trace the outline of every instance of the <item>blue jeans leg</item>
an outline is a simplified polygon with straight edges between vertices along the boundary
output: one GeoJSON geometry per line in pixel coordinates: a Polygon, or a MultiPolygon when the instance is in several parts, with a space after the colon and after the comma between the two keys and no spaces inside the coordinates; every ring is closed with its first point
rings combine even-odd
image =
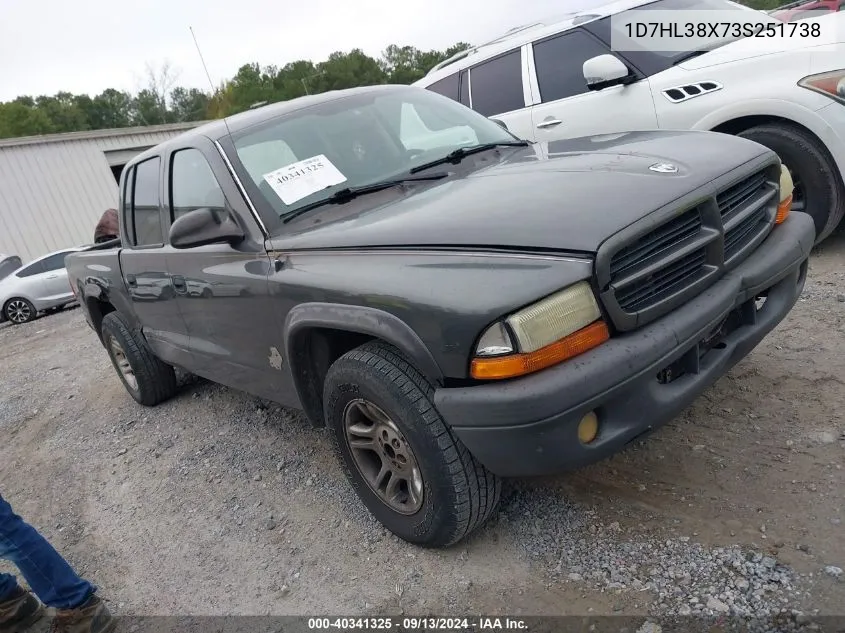
{"type": "MultiPolygon", "coordinates": [[[[78,576],[66,561],[56,551],[45,538],[13,512],[11,507],[0,495],[0,559],[9,560],[15,564],[33,591],[45,605],[59,609],[75,608],[84,603],[96,590],[92,584],[78,576]]],[[[13,576],[3,575],[0,578],[0,590],[12,583],[10,591],[17,585],[13,576]]]]}

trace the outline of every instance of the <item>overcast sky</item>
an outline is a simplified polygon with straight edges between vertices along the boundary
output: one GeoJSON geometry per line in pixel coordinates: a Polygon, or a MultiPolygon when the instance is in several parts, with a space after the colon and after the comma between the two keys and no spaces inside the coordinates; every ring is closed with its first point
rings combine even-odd
{"type": "Polygon", "coordinates": [[[147,63],[159,67],[167,60],[178,73],[179,86],[208,88],[188,27],[193,27],[215,83],[232,76],[240,65],[250,62],[281,65],[299,59],[324,60],[331,52],[358,47],[375,57],[390,43],[413,45],[425,49],[442,49],[458,41],[477,42],[522,23],[571,10],[596,0],[157,0],[112,1],[100,0],[0,0],[0,102],[22,95],[53,94],[61,90],[94,95],[109,87],[135,92],[141,87],[147,63]]]}

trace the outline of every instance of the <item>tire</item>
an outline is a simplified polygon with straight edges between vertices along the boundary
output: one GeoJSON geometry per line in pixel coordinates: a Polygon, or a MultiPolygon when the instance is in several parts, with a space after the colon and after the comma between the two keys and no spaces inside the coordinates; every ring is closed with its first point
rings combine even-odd
{"type": "Polygon", "coordinates": [[[31,302],[21,297],[14,297],[6,302],[3,309],[6,320],[10,321],[12,324],[17,325],[29,322],[35,319],[37,315],[37,310],[31,302]]]}
{"type": "Polygon", "coordinates": [[[813,219],[816,227],[816,244],[827,238],[839,224],[845,212],[845,189],[838,173],[838,169],[824,146],[811,134],[796,126],[787,124],[767,124],[754,127],[739,133],[739,136],[755,141],[775,151],[790,171],[796,183],[796,200],[792,210],[801,210],[799,197],[803,195],[804,209],[813,219]]]}
{"type": "MultiPolygon", "coordinates": [[[[386,528],[405,541],[428,547],[444,547],[458,542],[483,524],[495,510],[501,494],[501,481],[474,458],[444,422],[432,403],[433,386],[392,347],[380,342],[372,342],[348,352],[330,367],[324,385],[324,413],[347,478],[368,509],[386,528]],[[395,470],[382,482],[388,491],[393,480],[401,483],[393,500],[406,501],[401,509],[393,506],[368,482],[366,472],[371,476],[391,459],[395,470]],[[357,449],[354,454],[347,431],[347,413],[351,422],[349,426],[359,431],[372,422],[375,450],[357,449]],[[419,474],[416,501],[411,493],[414,463],[419,474]],[[408,478],[402,486],[400,477],[393,477],[398,464],[408,478]]],[[[368,441],[360,433],[355,435],[358,442],[368,441]]]]}
{"type": "Polygon", "coordinates": [[[154,406],[174,396],[177,390],[177,382],[174,369],[157,358],[152,351],[140,332],[130,327],[124,318],[118,312],[110,312],[102,320],[102,340],[113,365],[126,389],[137,402],[146,406],[154,406]]]}

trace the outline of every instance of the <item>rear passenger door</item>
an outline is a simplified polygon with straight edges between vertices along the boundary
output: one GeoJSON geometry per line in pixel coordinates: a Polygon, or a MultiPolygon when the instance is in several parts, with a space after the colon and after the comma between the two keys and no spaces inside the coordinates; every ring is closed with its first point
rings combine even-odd
{"type": "Polygon", "coordinates": [[[140,322],[144,336],[155,354],[166,362],[188,369],[192,366],[193,360],[189,348],[186,324],[176,302],[176,298],[167,268],[167,253],[169,249],[165,244],[161,205],[162,196],[161,157],[155,156],[134,165],[126,171],[121,206],[125,239],[120,254],[121,271],[134,311],[140,322]]]}
{"type": "Polygon", "coordinates": [[[533,106],[532,111],[531,139],[541,142],[591,135],[657,128],[656,111],[648,79],[643,77],[634,83],[615,86],[592,92],[587,86],[583,71],[584,62],[596,56],[613,53],[601,41],[583,29],[575,29],[533,43],[529,48],[528,73],[533,106]]]}
{"type": "Polygon", "coordinates": [[[517,48],[471,67],[468,72],[471,107],[484,116],[504,122],[512,133],[521,138],[532,139],[532,121],[530,108],[526,107],[526,94],[523,76],[523,48],[517,48]]]}
{"type": "Polygon", "coordinates": [[[69,300],[73,298],[73,294],[70,287],[65,266],[65,257],[74,251],[69,250],[53,254],[43,260],[44,272],[44,290],[45,294],[44,299],[52,301],[58,301],[69,300]]]}

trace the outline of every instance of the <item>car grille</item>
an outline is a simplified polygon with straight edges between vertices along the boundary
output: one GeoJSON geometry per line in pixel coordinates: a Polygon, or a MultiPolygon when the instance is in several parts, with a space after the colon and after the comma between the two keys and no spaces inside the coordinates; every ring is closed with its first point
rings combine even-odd
{"type": "Polygon", "coordinates": [[[642,325],[673,309],[699,292],[749,255],[771,230],[776,215],[779,165],[769,165],[748,176],[713,189],[704,199],[697,198],[695,206],[679,213],[673,213],[655,228],[653,218],[645,218],[643,230],[631,227],[602,247],[597,258],[597,270],[602,299],[617,329],[628,330],[642,325]]]}

